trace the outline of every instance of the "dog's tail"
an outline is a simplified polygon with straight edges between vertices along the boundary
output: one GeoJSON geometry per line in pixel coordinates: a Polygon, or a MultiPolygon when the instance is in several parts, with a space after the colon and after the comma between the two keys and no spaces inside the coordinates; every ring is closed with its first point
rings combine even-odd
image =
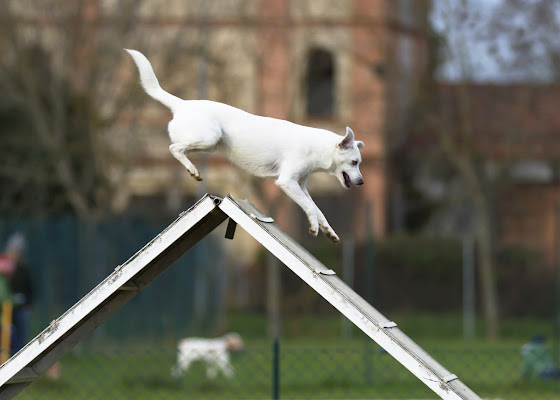
{"type": "Polygon", "coordinates": [[[183,100],[171,94],[162,89],[148,59],[141,53],[135,50],[124,49],[130,54],[138,68],[140,76],[140,81],[146,93],[172,110],[183,100]]]}

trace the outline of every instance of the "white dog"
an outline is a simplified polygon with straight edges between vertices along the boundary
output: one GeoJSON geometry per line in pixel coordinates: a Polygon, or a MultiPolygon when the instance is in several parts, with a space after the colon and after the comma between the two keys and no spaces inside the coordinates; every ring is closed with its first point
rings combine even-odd
{"type": "Polygon", "coordinates": [[[172,143],[169,148],[174,157],[183,164],[190,174],[197,180],[202,180],[199,172],[186,155],[192,152],[219,152],[226,156],[232,163],[259,177],[276,179],[275,183],[304,210],[308,218],[310,234],[317,236],[319,227],[332,242],[338,242],[339,238],[310,196],[306,188],[306,184],[311,174],[321,171],[334,175],[345,188],[363,184],[363,179],[358,167],[361,161],[360,149],[364,146],[363,142],[354,140],[354,133],[350,128],[346,127],[346,135],[342,137],[330,131],[303,126],[283,120],[254,115],[225,104],[204,100],[183,100],[165,91],[161,88],[150,63],[144,55],[134,50],[127,50],[135,62],[139,70],[141,83],[147,94],[168,107],[173,112],[173,117],[168,126],[169,135],[172,143]]]}
{"type": "Polygon", "coordinates": [[[230,378],[234,376],[234,370],[230,362],[229,352],[242,350],[244,346],[241,336],[236,333],[229,333],[221,337],[213,339],[193,338],[189,338],[181,340],[178,345],[177,356],[177,362],[172,371],[173,377],[179,377],[188,370],[189,366],[195,361],[199,360],[204,361],[207,365],[207,376],[212,379],[216,377],[220,370],[226,377],[230,378]]]}

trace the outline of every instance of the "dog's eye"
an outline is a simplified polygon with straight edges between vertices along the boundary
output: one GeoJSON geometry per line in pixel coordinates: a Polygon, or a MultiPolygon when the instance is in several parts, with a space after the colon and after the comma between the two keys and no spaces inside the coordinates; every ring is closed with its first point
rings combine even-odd
{"type": "Polygon", "coordinates": [[[358,164],[358,161],[357,160],[353,160],[351,163],[353,164],[351,165],[355,165],[354,166],[358,164]]]}

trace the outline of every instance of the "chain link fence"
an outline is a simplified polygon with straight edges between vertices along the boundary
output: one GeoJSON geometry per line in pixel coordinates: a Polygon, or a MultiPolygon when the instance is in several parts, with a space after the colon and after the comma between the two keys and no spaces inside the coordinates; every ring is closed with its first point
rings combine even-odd
{"type": "MultiPolygon", "coordinates": [[[[120,349],[89,351],[79,347],[60,361],[60,376],[56,379],[46,374],[19,394],[18,398],[43,400],[58,399],[272,399],[276,383],[279,399],[434,399],[438,397],[382,349],[371,343],[332,346],[280,344],[278,352],[278,364],[274,363],[274,348],[271,343],[249,342],[242,351],[232,353],[230,360],[236,373],[230,378],[219,372],[214,378],[207,370],[208,365],[199,359],[182,376],[176,377],[171,373],[176,361],[176,350],[171,347],[138,346],[133,349],[120,349]],[[275,367],[278,373],[275,383],[275,367]]],[[[524,379],[521,375],[521,357],[519,349],[511,347],[496,349],[427,349],[442,365],[455,374],[480,396],[486,399],[560,399],[560,379],[524,379]]]]}

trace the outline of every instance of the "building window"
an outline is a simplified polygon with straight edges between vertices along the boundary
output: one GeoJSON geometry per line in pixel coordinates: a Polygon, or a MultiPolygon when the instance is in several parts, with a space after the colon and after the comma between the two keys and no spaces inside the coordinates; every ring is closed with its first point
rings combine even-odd
{"type": "Polygon", "coordinates": [[[331,52],[323,49],[313,49],[308,53],[307,62],[307,69],[305,79],[307,107],[307,115],[311,117],[331,117],[334,113],[335,78],[334,61],[331,52]]]}

